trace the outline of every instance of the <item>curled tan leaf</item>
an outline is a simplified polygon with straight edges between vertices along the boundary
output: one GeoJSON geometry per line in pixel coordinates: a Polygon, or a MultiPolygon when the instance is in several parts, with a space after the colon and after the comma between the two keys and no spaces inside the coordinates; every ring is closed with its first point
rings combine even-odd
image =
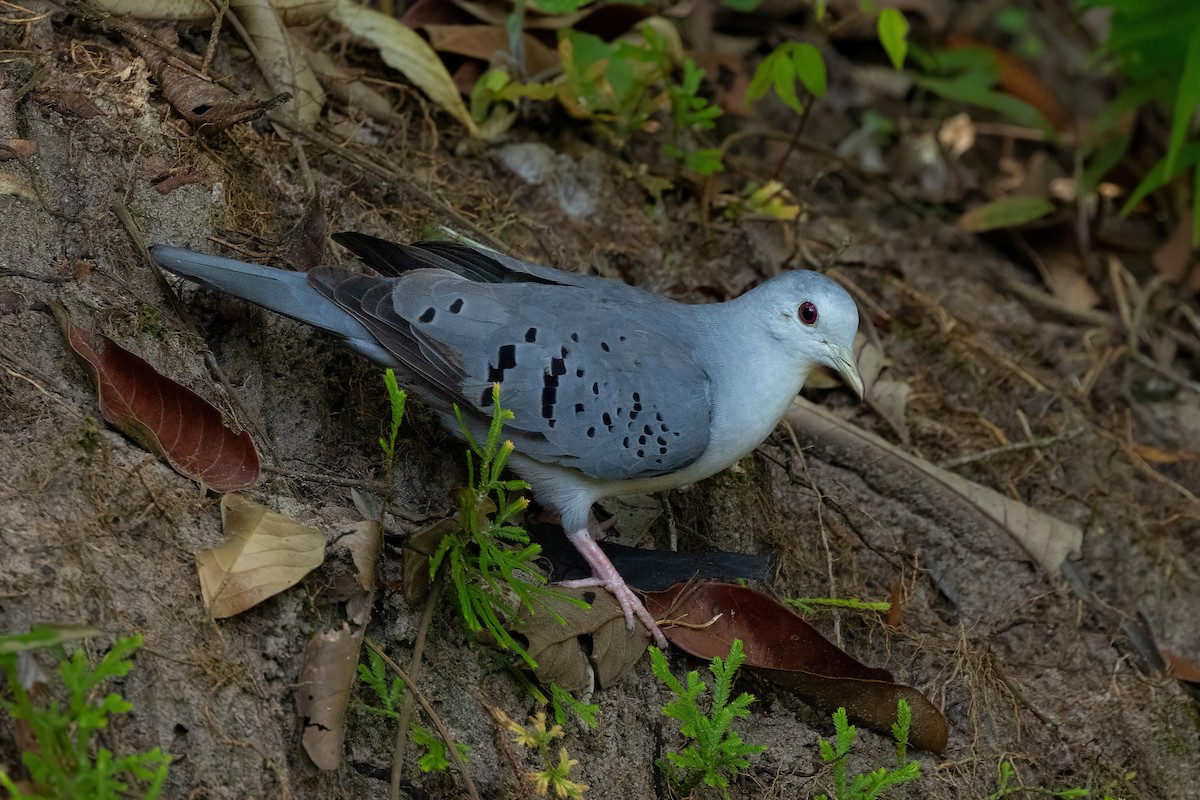
{"type": "Polygon", "coordinates": [[[196,559],[204,604],[215,619],[233,616],[294,585],[324,561],[325,537],[317,529],[302,525],[238,494],[225,494],[221,501],[223,528],[229,539],[218,547],[197,553],[196,559]]]}
{"type": "Polygon", "coordinates": [[[841,419],[820,406],[797,397],[784,417],[803,439],[842,452],[859,453],[877,469],[885,468],[893,472],[902,471],[923,484],[934,495],[955,500],[981,514],[1008,532],[1038,564],[1050,574],[1057,574],[1068,557],[1077,556],[1082,545],[1082,532],[1079,528],[903,451],[875,435],[841,419]]]}
{"type": "Polygon", "coordinates": [[[354,35],[366,41],[378,50],[385,63],[402,73],[448,113],[464,125],[473,136],[479,137],[479,130],[469,113],[453,80],[435,51],[415,32],[399,21],[384,14],[345,0],[331,14],[332,18],[344,26],[354,35]]]}
{"type": "Polygon", "coordinates": [[[302,48],[285,28],[279,14],[267,0],[230,0],[231,6],[235,8],[255,48],[258,64],[273,92],[291,94],[292,102],[283,107],[300,125],[311,126],[317,122],[325,102],[324,92],[302,48]]]}
{"type": "Polygon", "coordinates": [[[305,751],[318,768],[326,771],[336,769],[340,764],[345,731],[344,720],[357,676],[357,665],[362,642],[361,634],[353,634],[347,625],[340,629],[317,633],[309,641],[305,649],[296,691],[297,713],[302,727],[302,741],[305,751]]]}

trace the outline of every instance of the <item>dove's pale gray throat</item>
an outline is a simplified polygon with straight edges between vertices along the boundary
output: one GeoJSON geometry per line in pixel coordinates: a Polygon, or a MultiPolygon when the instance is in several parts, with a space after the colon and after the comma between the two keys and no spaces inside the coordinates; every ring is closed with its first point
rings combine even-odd
{"type": "Polygon", "coordinates": [[[539,502],[560,512],[565,531],[593,569],[594,579],[573,584],[603,586],[617,597],[632,628],[636,615],[663,646],[662,633],[587,532],[591,504],[603,497],[669,489],[713,475],[749,453],[770,433],[815,366],[828,365],[861,395],[862,385],[851,349],[858,322],[856,306],[844,289],[819,273],[804,271],[787,272],[726,303],[687,306],[621,283],[551,269],[463,245],[438,242],[402,245],[355,233],[334,236],[378,274],[370,275],[324,266],[306,274],[264,267],[172,247],[156,246],[151,252],[162,267],[214,290],[235,295],[341,337],[349,347],[397,371],[398,378],[441,415],[452,432],[458,429],[451,410],[458,405],[475,431],[486,431],[493,382],[501,384],[501,402],[515,417],[504,431],[517,448],[510,465],[530,483],[539,502]]]}

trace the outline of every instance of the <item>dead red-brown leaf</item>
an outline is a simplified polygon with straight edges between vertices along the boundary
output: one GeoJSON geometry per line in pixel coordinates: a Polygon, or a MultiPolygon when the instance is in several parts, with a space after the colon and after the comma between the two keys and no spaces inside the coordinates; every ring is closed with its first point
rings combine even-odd
{"type": "Polygon", "coordinates": [[[706,659],[727,655],[735,638],[743,642],[747,668],[796,694],[815,707],[829,713],[843,706],[851,720],[889,737],[895,720],[898,700],[905,699],[913,711],[909,740],[914,746],[939,754],[946,749],[949,725],[943,714],[918,690],[896,683],[888,671],[867,667],[832,644],[815,629],[781,603],[757,591],[732,584],[707,582],[677,585],[665,591],[647,594],[646,607],[659,621],[668,640],[693,656],[706,659]]]}
{"type": "Polygon", "coordinates": [[[164,457],[174,469],[220,493],[253,487],[259,479],[259,457],[249,433],[237,434],[223,424],[220,412],[197,394],[157,372],[149,363],[118,345],[106,336],[87,332],[70,321],[64,309],[56,308],[56,315],[73,350],[89,363],[96,381],[101,412],[107,421],[148,450],[164,457]]]}
{"type": "Polygon", "coordinates": [[[1167,675],[1181,681],[1200,685],[1200,664],[1177,655],[1170,651],[1160,648],[1160,652],[1167,666],[1167,675]]]}

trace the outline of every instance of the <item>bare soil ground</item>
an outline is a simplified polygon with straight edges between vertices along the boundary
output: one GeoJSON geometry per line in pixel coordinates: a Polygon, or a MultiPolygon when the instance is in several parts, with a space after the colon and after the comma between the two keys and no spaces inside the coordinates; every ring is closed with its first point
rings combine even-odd
{"type": "MultiPolygon", "coordinates": [[[[1194,701],[1177,682],[1142,668],[1128,626],[1142,614],[1163,648],[1199,659],[1200,463],[1144,465],[1129,449],[1133,442],[1175,452],[1200,443],[1200,397],[1183,390],[1150,403],[1136,399],[1130,386],[1149,377],[1118,351],[1125,337],[1117,322],[1094,324],[1025,300],[1009,286],[1036,281],[1028,266],[999,245],[956,230],[937,209],[899,202],[880,179],[865,180],[810,149],[791,157],[782,178],[807,208],[803,221],[699,225],[696,201],[678,193],[649,215],[646,196],[608,151],[568,134],[547,143],[584,165],[598,210],[581,218],[565,215],[552,188],[526,185],[483,147],[410,95],[399,130],[365,126],[343,143],[366,157],[400,166],[405,184],[387,182],[321,147],[306,145],[307,164],[270,126],[242,125],[205,138],[190,131],[159,97],[145,67],[122,41],[58,13],[8,35],[0,103],[0,138],[35,141],[36,156],[0,164],[26,188],[0,196],[0,290],[11,291],[0,319],[0,631],[19,631],[38,621],[87,622],[115,635],[142,633],[147,644],[120,689],[136,706],[103,737],[114,751],[162,747],[176,756],[166,796],[182,798],[385,797],[393,733],[380,719],[353,711],[342,769],[322,774],[301,754],[293,703],[299,657],[308,638],[330,621],[319,599],[323,572],[240,616],[214,624],[200,603],[193,554],[221,541],[218,501],[99,420],[94,388],[43,304],[61,302],[79,323],[102,331],[232,414],[261,439],[265,462],[297,472],[361,480],[380,476],[377,444],[388,413],[377,370],[318,334],[234,301],[183,288],[192,322],[179,319],[113,208],[126,206],[147,240],[212,250],[225,243],[252,260],[281,264],[315,188],[332,230],[362,230],[402,241],[421,238],[448,217],[405,187],[416,187],[531,260],[629,281],[689,302],[733,295],[778,270],[835,256],[830,266],[851,282],[897,378],[910,385],[907,450],[933,462],[1047,436],[1049,443],[965,463],[957,473],[1084,529],[1082,552],[1070,567],[1075,582],[1044,573],[1000,527],[857,453],[814,446],[779,432],[735,469],[672,496],[681,548],[776,553],[775,595],[887,598],[898,582],[904,613],[895,631],[874,615],[841,614],[838,635],[849,653],[926,692],[951,720],[950,747],[943,757],[920,755],[925,774],[908,797],[983,798],[995,791],[999,762],[1011,759],[1024,785],[1166,800],[1199,798],[1200,722],[1194,701]],[[209,348],[236,390],[239,411],[205,368],[209,348]]],[[[435,617],[422,689],[469,752],[471,772],[485,797],[532,797],[524,755],[487,713],[494,706],[521,720],[535,707],[497,655],[467,638],[448,604],[435,617]]],[[[599,693],[600,729],[571,728],[565,741],[592,798],[664,797],[653,761],[680,745],[676,728],[658,712],[669,696],[644,663],[617,687],[599,693]]],[[[732,790],[736,798],[804,798],[829,788],[816,740],[831,733],[830,720],[770,685],[748,678],[744,687],[760,698],[742,733],[769,748],[732,790]]],[[[415,405],[406,424],[395,480],[399,501],[430,519],[450,509],[446,492],[463,482],[461,448],[415,405]]],[[[269,473],[256,497],[327,532],[357,517],[345,484],[269,473]]],[[[382,596],[371,635],[406,659],[419,614],[396,592],[382,596]]],[[[892,428],[836,389],[813,396],[847,420],[898,443],[892,428]]],[[[411,764],[405,778],[413,797],[460,797],[454,775],[422,775],[411,764]]],[[[892,742],[864,732],[853,758],[862,770],[893,763],[892,742]]],[[[7,720],[0,720],[0,765],[18,763],[7,720]]],[[[385,550],[384,575],[398,576],[399,547],[385,550]]],[[[745,150],[769,172],[779,150],[745,150]]],[[[813,123],[812,139],[835,142],[838,132],[813,123]]],[[[819,613],[812,622],[832,637],[835,616],[819,613]]],[[[642,546],[665,546],[662,521],[642,546]]],[[[537,141],[536,125],[517,128],[515,137],[537,141]]],[[[349,264],[348,254],[330,251],[325,260],[349,264]]],[[[677,673],[697,665],[677,655],[677,673]]]]}

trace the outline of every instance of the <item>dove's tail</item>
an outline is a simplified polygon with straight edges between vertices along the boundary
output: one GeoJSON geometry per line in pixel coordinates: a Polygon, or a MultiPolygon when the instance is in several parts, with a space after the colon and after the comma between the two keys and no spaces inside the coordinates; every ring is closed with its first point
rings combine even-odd
{"type": "Polygon", "coordinates": [[[397,360],[381,347],[373,335],[349,313],[313,287],[305,273],[267,267],[171,246],[157,245],[151,248],[151,255],[161,267],[208,289],[241,298],[300,322],[342,337],[349,346],[371,359],[387,366],[395,365],[397,360]]]}

